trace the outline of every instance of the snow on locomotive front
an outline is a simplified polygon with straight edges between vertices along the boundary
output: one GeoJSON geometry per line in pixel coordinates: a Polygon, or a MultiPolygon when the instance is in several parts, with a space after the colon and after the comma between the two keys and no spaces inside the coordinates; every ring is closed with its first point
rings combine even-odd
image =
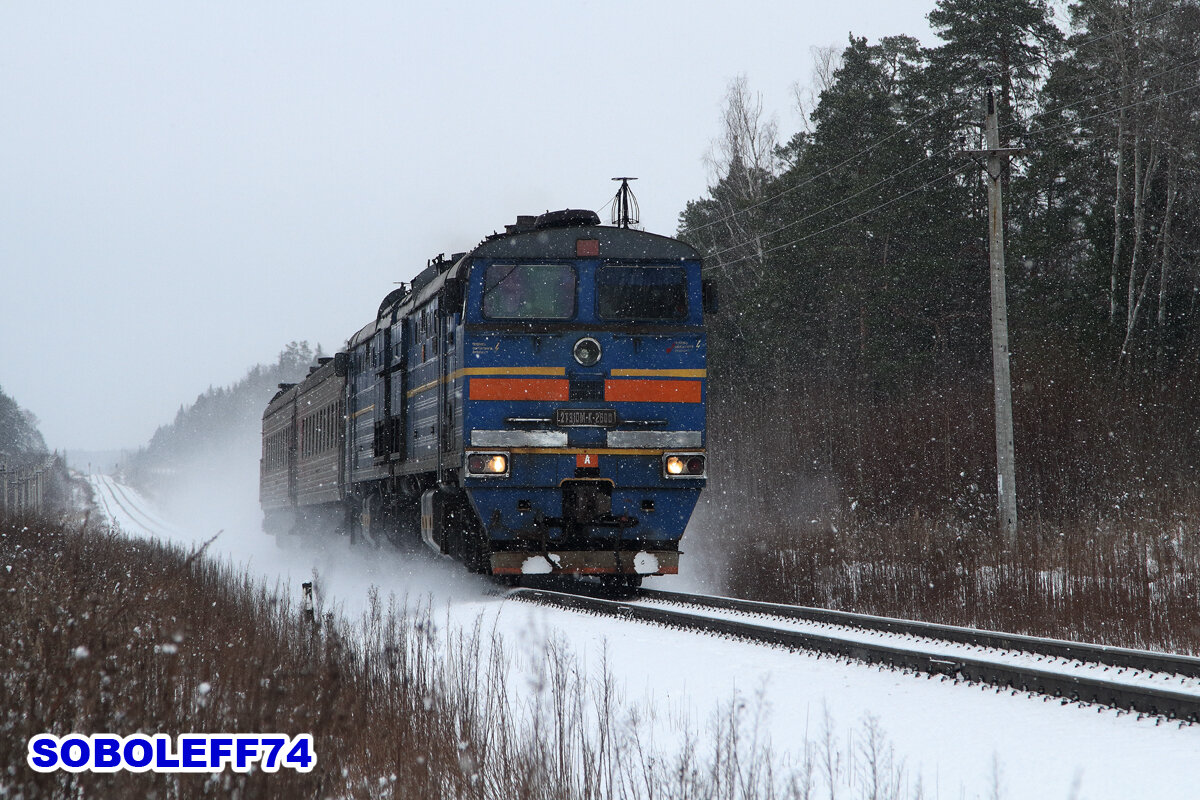
{"type": "MultiPolygon", "coordinates": [[[[455,344],[460,366],[452,375],[453,394],[462,401],[463,453],[457,480],[477,518],[482,548],[478,566],[494,574],[567,573],[621,576],[633,585],[643,576],[677,573],[680,539],[706,480],[706,348],[700,256],[681,241],[626,228],[601,226],[592,212],[558,212],[510,227],[508,233],[488,239],[457,265],[464,303],[455,344]]],[[[423,534],[437,547],[438,515],[423,513],[423,534]]],[[[433,496],[427,496],[423,511],[431,512],[433,496]]]]}

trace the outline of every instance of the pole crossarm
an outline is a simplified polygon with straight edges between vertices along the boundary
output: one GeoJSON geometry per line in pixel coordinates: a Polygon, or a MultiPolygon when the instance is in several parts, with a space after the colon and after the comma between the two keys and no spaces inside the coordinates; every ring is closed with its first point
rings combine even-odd
{"type": "Polygon", "coordinates": [[[998,181],[1001,176],[999,172],[993,174],[990,164],[993,159],[997,159],[998,164],[1000,159],[1010,157],[1024,152],[1026,148],[996,148],[992,149],[978,149],[962,150],[958,152],[959,156],[974,159],[975,157],[982,156],[990,159],[988,164],[976,162],[979,167],[985,170],[993,181],[998,181]]]}
{"type": "Polygon", "coordinates": [[[997,148],[993,149],[969,150],[963,150],[959,151],[959,155],[968,156],[974,156],[981,155],[985,156],[1021,153],[1025,151],[1025,148],[997,148]]]}

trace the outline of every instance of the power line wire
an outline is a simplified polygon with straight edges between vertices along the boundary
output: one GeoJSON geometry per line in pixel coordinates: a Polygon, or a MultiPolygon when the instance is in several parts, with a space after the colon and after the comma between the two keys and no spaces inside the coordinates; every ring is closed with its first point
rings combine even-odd
{"type": "MultiPolygon", "coordinates": [[[[775,235],[787,229],[818,216],[884,184],[920,165],[948,152],[954,146],[951,145],[927,156],[919,161],[915,162],[861,190],[821,209],[761,235],[767,237],[775,235]]],[[[1117,113],[1140,104],[1148,103],[1168,95],[1157,94],[1132,104],[1058,126],[1037,130],[1039,134],[1078,124],[1100,116],[1117,113]]],[[[709,254],[710,257],[716,257],[749,244],[749,242],[742,242],[709,254]]],[[[1151,80],[1169,72],[1184,68],[1194,63],[1200,63],[1200,58],[1193,61],[1163,71],[1147,79],[1151,80]]],[[[1053,112],[1049,110],[1029,118],[1030,121],[1053,112]]],[[[1060,112],[1079,103],[1055,109],[1053,113],[1060,112]]],[[[1119,90],[1115,89],[1103,94],[1110,94],[1119,90]]],[[[1186,88],[1177,91],[1186,91],[1186,88]]]]}
{"type": "MultiPolygon", "coordinates": [[[[1119,86],[1065,105],[1047,109],[1029,117],[1026,121],[1028,123],[1045,116],[1061,113],[1078,106],[1121,91],[1123,87],[1119,86]]],[[[1147,82],[1155,80],[1165,75],[1200,63],[1200,57],[1191,61],[1170,67],[1143,79],[1147,82]]],[[[1016,119],[1001,126],[1001,130],[1012,127],[1019,123],[1016,119]]],[[[1048,128],[1038,131],[1042,132],[1053,129],[1048,128]]]]}
{"type": "Polygon", "coordinates": [[[684,228],[681,232],[693,233],[745,213],[752,211],[795,191],[868,154],[896,136],[907,131],[917,124],[933,114],[943,111],[948,111],[949,107],[942,107],[933,109],[894,132],[817,175],[808,178],[752,205],[734,211],[726,215],[692,227],[684,228]]]}
{"type": "Polygon", "coordinates": [[[1137,101],[1112,109],[1076,119],[1046,128],[1037,130],[1036,135],[1042,135],[1064,128],[1080,126],[1080,124],[1139,106],[1148,104],[1188,91],[1200,88],[1200,81],[1187,86],[1169,92],[1155,93],[1137,101]]]}
{"type": "MultiPolygon", "coordinates": [[[[760,255],[764,256],[782,249],[796,245],[815,237],[821,235],[874,213],[952,176],[960,172],[968,166],[975,166],[970,163],[966,163],[928,181],[923,184],[872,208],[828,226],[822,229],[782,244],[763,250],[760,255]]],[[[715,269],[724,269],[756,256],[748,255],[723,264],[705,267],[703,271],[711,271],[715,269]]]]}
{"type": "MultiPolygon", "coordinates": [[[[900,170],[879,180],[875,183],[818,210],[761,235],[767,237],[775,235],[844,204],[902,175],[907,172],[948,152],[952,147],[947,147],[912,163],[900,170]]],[[[749,242],[733,245],[709,254],[710,257],[716,257],[732,250],[738,249],[749,242]]]]}
{"type": "MultiPolygon", "coordinates": [[[[948,172],[898,196],[856,215],[799,238],[764,250],[760,253],[744,256],[722,264],[706,267],[705,271],[716,269],[724,269],[755,257],[765,256],[778,250],[798,244],[874,213],[957,173],[970,164],[965,164],[948,172]]],[[[1149,103],[1188,91],[1200,88],[1200,81],[1188,86],[1166,93],[1157,94],[1129,104],[1092,115],[1069,123],[1044,130],[1051,131],[1069,125],[1075,126],[1080,123],[1149,103]]],[[[934,157],[930,156],[881,181],[885,182],[907,170],[934,157]]],[[[835,204],[807,217],[809,218],[832,208],[835,204]]],[[[730,247],[712,255],[718,255],[736,248],[730,247]]],[[[740,246],[744,246],[750,242],[743,242],[740,246]]],[[[853,196],[838,203],[851,199],[853,196]]]]}
{"type": "MultiPolygon", "coordinates": [[[[849,164],[866,155],[895,136],[905,132],[928,117],[940,111],[949,111],[950,107],[946,105],[932,110],[912,121],[899,130],[865,148],[825,171],[744,208],[736,209],[726,214],[692,227],[685,227],[680,230],[680,234],[693,233],[757,209],[823,177],[833,171],[849,164]]],[[[1094,37],[1074,46],[1076,51],[1086,46],[1158,19],[1179,9],[1171,8],[1153,17],[1124,26],[1094,37]]],[[[1031,59],[1027,62],[1010,68],[1028,67],[1038,59],[1031,59]]],[[[1040,112],[1026,119],[1027,123],[1049,112],[1040,112]]],[[[1013,125],[1016,121],[1008,123],[1005,127],[1013,125]]]]}

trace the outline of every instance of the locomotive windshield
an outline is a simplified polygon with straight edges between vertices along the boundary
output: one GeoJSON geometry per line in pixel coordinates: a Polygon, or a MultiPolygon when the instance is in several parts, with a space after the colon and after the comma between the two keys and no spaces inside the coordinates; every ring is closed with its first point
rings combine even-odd
{"type": "Polygon", "coordinates": [[[650,321],[687,319],[688,313],[686,272],[680,267],[641,267],[605,266],[597,271],[597,299],[599,316],[604,319],[650,321]]]}
{"type": "Polygon", "coordinates": [[[485,276],[482,309],[484,317],[491,319],[540,319],[563,320],[572,318],[575,314],[576,274],[574,267],[567,264],[493,264],[488,266],[485,276]]]}

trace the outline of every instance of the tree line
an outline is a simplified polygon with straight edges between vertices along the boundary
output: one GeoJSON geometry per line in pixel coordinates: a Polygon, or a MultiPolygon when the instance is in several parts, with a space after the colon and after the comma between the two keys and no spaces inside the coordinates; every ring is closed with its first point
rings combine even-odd
{"type": "Polygon", "coordinates": [[[64,458],[57,453],[50,454],[35,415],[22,407],[0,388],[0,518],[29,516],[43,512],[58,513],[69,511],[72,499],[72,487],[64,458]]]}
{"type": "Polygon", "coordinates": [[[242,379],[228,387],[211,387],[189,405],[181,405],[173,421],[158,428],[146,446],[136,452],[127,465],[126,476],[137,486],[152,493],[173,487],[188,470],[195,470],[198,464],[216,465],[233,463],[240,452],[257,450],[261,435],[261,418],[266,405],[277,391],[279,383],[298,383],[323,354],[319,345],[314,352],[307,341],[292,341],[281,351],[275,363],[251,367],[242,379]]]}
{"type": "Polygon", "coordinates": [[[744,77],[731,82],[712,159],[712,186],[681,213],[679,235],[705,252],[707,276],[720,286],[724,312],[713,321],[712,354],[714,430],[730,442],[760,435],[765,448],[781,441],[803,456],[806,470],[835,480],[842,491],[895,509],[968,507],[981,514],[994,481],[991,435],[987,207],[981,165],[963,151],[982,148],[983,98],[992,87],[1001,115],[1001,147],[1020,149],[1003,177],[1019,486],[1024,472],[1026,510],[1078,509],[1141,482],[1173,486],[1194,477],[1188,452],[1195,440],[1200,262],[1200,3],[1195,0],[1077,0],[1059,20],[1048,0],[939,0],[927,16],[940,42],[928,48],[909,35],[888,36],[874,42],[851,35],[845,48],[815,51],[814,87],[801,97],[806,126],[784,141],[744,77]],[[755,385],[775,402],[748,398],[736,387],[755,385]]]}
{"type": "Polygon", "coordinates": [[[15,400],[0,389],[0,463],[21,463],[47,455],[47,446],[39,429],[37,419],[32,412],[20,407],[15,400]]]}

